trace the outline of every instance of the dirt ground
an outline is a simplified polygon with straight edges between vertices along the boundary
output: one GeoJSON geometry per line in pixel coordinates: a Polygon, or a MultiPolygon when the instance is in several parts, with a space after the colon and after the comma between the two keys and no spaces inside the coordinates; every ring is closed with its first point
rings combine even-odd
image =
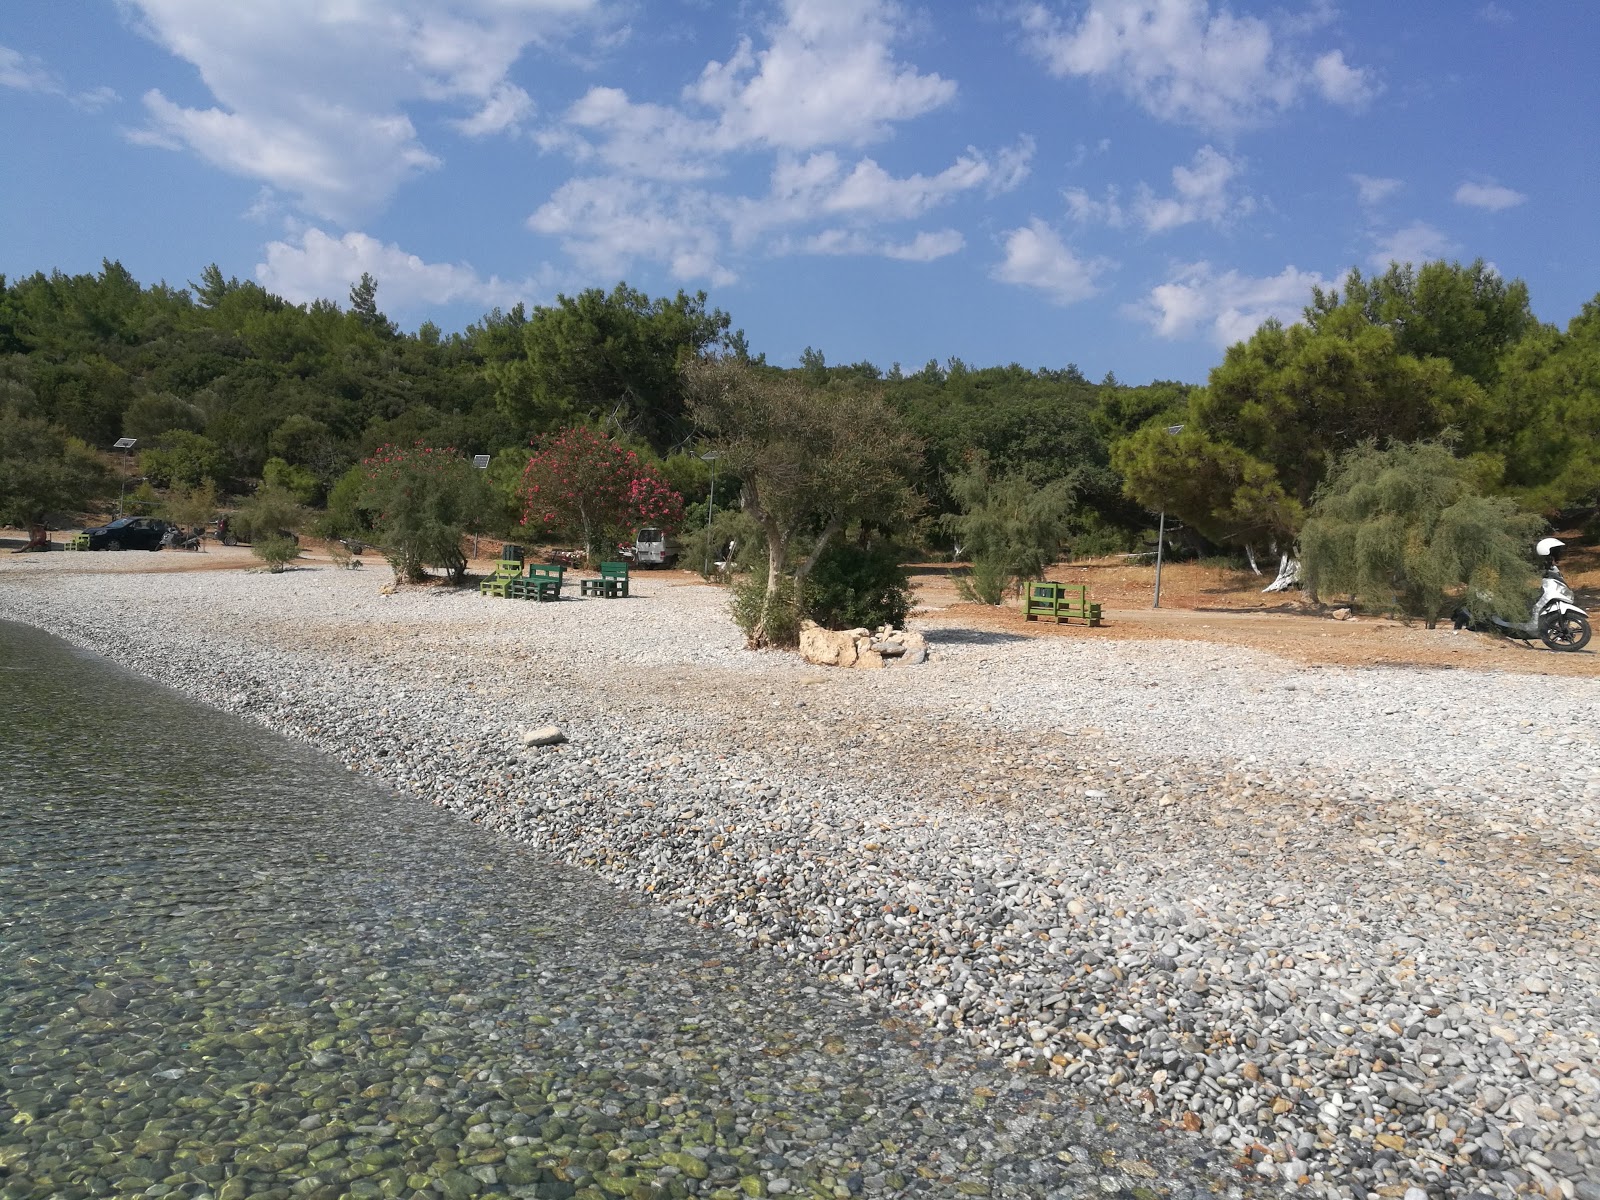
{"type": "MultiPolygon", "coordinates": [[[[1026,637],[1195,640],[1242,646],[1309,664],[1491,670],[1550,675],[1600,676],[1600,639],[1579,653],[1560,653],[1443,626],[1434,630],[1357,612],[1345,621],[1332,618],[1333,606],[1309,606],[1298,592],[1286,596],[1260,594],[1269,579],[1244,571],[1187,562],[1165,564],[1162,574],[1162,608],[1153,610],[1154,568],[1148,563],[1114,558],[1058,565],[1047,574],[1051,580],[1088,586],[1090,598],[1103,606],[1105,622],[1098,628],[1025,621],[1014,598],[997,608],[962,602],[955,585],[954,568],[944,563],[911,566],[915,616],[929,622],[1026,637]]],[[[154,571],[239,570],[258,565],[247,548],[207,543],[206,551],[84,555],[84,569],[128,569],[111,561],[136,558],[139,569],[154,571]]],[[[1563,569],[1581,604],[1592,613],[1600,611],[1600,547],[1581,547],[1571,538],[1563,569]]],[[[307,540],[301,567],[327,567],[333,565],[323,543],[307,540]]],[[[485,543],[470,568],[475,575],[492,571],[494,543],[485,543]]],[[[668,584],[699,584],[699,574],[687,571],[654,572],[668,584]]],[[[390,578],[380,555],[369,550],[362,558],[376,581],[390,578]]],[[[26,539],[21,530],[0,529],[0,556],[26,539]]]]}
{"type": "MultiPolygon", "coordinates": [[[[912,568],[918,614],[928,619],[1026,636],[1196,640],[1244,646],[1311,664],[1505,670],[1536,674],[1600,676],[1600,639],[1578,653],[1558,653],[1480,634],[1454,631],[1447,622],[1435,630],[1356,612],[1347,620],[1334,620],[1335,605],[1311,606],[1299,592],[1264,596],[1260,590],[1272,580],[1244,571],[1187,562],[1163,565],[1161,609],[1153,609],[1154,565],[1113,558],[1060,565],[1046,573],[1051,581],[1088,585],[1089,597],[1103,606],[1104,624],[1097,628],[1026,621],[1015,599],[997,608],[961,602],[949,565],[920,565],[912,568]]],[[[1572,537],[1562,569],[1580,604],[1593,613],[1600,609],[1600,548],[1579,546],[1572,537]]]]}

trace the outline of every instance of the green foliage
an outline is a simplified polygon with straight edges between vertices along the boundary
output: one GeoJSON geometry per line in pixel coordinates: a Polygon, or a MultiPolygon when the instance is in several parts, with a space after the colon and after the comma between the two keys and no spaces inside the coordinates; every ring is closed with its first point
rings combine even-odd
{"type": "Polygon", "coordinates": [[[123,415],[122,424],[123,435],[136,438],[147,445],[169,431],[178,430],[199,433],[204,430],[205,418],[198,406],[168,392],[153,392],[141,395],[133,400],[123,415]]]}
{"type": "Polygon", "coordinates": [[[226,461],[221,449],[206,436],[186,430],[169,430],[158,438],[152,448],[142,451],[139,456],[140,470],[154,486],[161,488],[193,489],[207,483],[216,484],[226,473],[226,461]]]}
{"type": "Polygon", "coordinates": [[[466,561],[461,542],[467,533],[478,527],[493,505],[482,473],[453,448],[436,448],[418,444],[409,448],[382,446],[362,464],[365,481],[359,505],[374,514],[373,527],[397,578],[417,583],[425,578],[428,565],[444,569],[457,586],[465,580],[466,561]]]}
{"type": "Polygon", "coordinates": [[[1542,327],[1520,342],[1508,357],[1499,382],[1498,398],[1501,409],[1517,416],[1507,435],[1513,449],[1507,456],[1506,484],[1529,504],[1548,511],[1600,501],[1600,295],[1587,302],[1564,332],[1542,327]]]}
{"type": "Polygon", "coordinates": [[[791,648],[798,645],[801,614],[792,577],[781,577],[769,589],[766,571],[759,568],[748,575],[739,577],[731,587],[730,612],[736,625],[744,634],[749,644],[765,648],[791,648]]]}
{"type": "Polygon", "coordinates": [[[702,573],[709,578],[718,574],[717,565],[731,542],[734,552],[730,565],[731,571],[750,571],[765,562],[764,534],[754,520],[740,508],[723,508],[720,503],[709,525],[703,524],[680,536],[680,567],[702,573]]]}
{"type": "Polygon", "coordinates": [[[986,555],[974,555],[968,569],[955,574],[954,579],[958,594],[968,602],[993,606],[1000,604],[1016,576],[1015,572],[1000,559],[986,555]]]}
{"type": "Polygon", "coordinates": [[[316,519],[315,530],[319,536],[326,538],[357,538],[362,540],[375,539],[376,509],[370,506],[367,490],[367,472],[360,466],[354,466],[344,473],[329,491],[326,510],[316,519]]]}
{"type": "Polygon", "coordinates": [[[1162,425],[1151,424],[1114,446],[1113,463],[1125,476],[1127,493],[1147,509],[1174,513],[1214,543],[1289,545],[1297,533],[1310,499],[1339,455],[1365,440],[1382,436],[1409,441],[1453,432],[1463,453],[1479,450],[1490,430],[1484,389],[1439,357],[1419,358],[1403,352],[1401,336],[1387,325],[1376,323],[1359,303],[1324,303],[1314,325],[1265,323],[1248,341],[1231,346],[1204,389],[1190,394],[1181,433],[1172,436],[1162,425]]]}
{"type": "Polygon", "coordinates": [[[987,456],[977,452],[969,460],[968,465],[951,480],[950,488],[962,511],[946,518],[944,522],[973,560],[974,570],[966,582],[985,603],[998,603],[993,580],[1003,578],[1001,589],[1014,580],[1042,578],[1045,568],[1057,560],[1074,502],[1073,486],[1063,478],[1038,487],[1016,473],[994,478],[987,456]]]}
{"type": "Polygon", "coordinates": [[[309,470],[291,465],[283,459],[274,457],[267,460],[263,468],[263,480],[269,486],[280,488],[294,496],[298,502],[304,505],[314,504],[321,495],[322,488],[316,477],[309,470]]]}
{"type": "Polygon", "coordinates": [[[1343,455],[1318,495],[1302,535],[1303,566],[1308,583],[1320,594],[1350,594],[1365,606],[1424,620],[1430,628],[1467,593],[1504,616],[1525,617],[1532,574],[1525,558],[1545,523],[1537,517],[1521,511],[1508,498],[1480,496],[1474,488],[1467,469],[1442,445],[1426,442],[1379,449],[1369,443],[1343,455]]]}
{"type": "Polygon", "coordinates": [[[723,311],[707,309],[705,293],[653,299],[620,283],[612,292],[591,288],[574,297],[558,296],[555,306],[538,308],[518,327],[524,359],[499,363],[493,370],[498,404],[525,428],[545,431],[575,414],[643,439],[662,450],[685,435],[685,394],[680,369],[706,351],[729,348],[731,320],[723,311]]]}
{"type": "Polygon", "coordinates": [[[253,544],[268,541],[286,534],[298,533],[307,520],[305,511],[293,495],[284,489],[265,484],[230,517],[230,528],[237,537],[253,544]]]}
{"type": "Polygon", "coordinates": [[[271,573],[280,573],[303,552],[296,541],[292,538],[275,535],[251,543],[251,553],[266,565],[271,573]]]}
{"type": "MultiPolygon", "coordinates": [[[[817,389],[735,357],[699,359],[685,370],[691,417],[709,438],[719,466],[740,480],[742,508],[762,529],[767,547],[767,605],[775,615],[779,588],[787,578],[796,594],[802,593],[805,578],[835,535],[858,521],[891,534],[907,525],[920,503],[911,483],[920,466],[920,444],[877,390],[817,389]],[[792,562],[800,538],[811,545],[810,557],[792,562]]],[[[770,644],[772,626],[759,618],[746,633],[752,648],[770,644]]]]}
{"type": "Polygon", "coordinates": [[[163,506],[164,502],[161,496],[147,480],[131,490],[127,491],[121,496],[120,510],[123,515],[138,516],[150,516],[156,514],[163,506]]]}
{"type": "Polygon", "coordinates": [[[1313,289],[1313,299],[1305,311],[1307,323],[1316,331],[1342,309],[1357,309],[1365,322],[1392,330],[1398,352],[1417,358],[1439,358],[1448,362],[1456,372],[1486,386],[1494,382],[1507,351],[1536,327],[1526,285],[1520,280],[1507,282],[1480,258],[1468,266],[1437,260],[1420,267],[1392,262],[1385,274],[1366,281],[1358,270],[1351,270],[1343,282],[1344,291],[1313,289]]]}
{"type": "Polygon", "coordinates": [[[99,457],[88,447],[42,419],[23,416],[14,404],[0,405],[0,524],[27,525],[54,511],[75,512],[112,490],[111,477],[99,457]]]}
{"type": "Polygon", "coordinates": [[[168,494],[160,509],[161,515],[166,519],[186,529],[203,528],[214,519],[220,509],[220,499],[216,488],[213,484],[207,483],[192,489],[174,491],[168,494]]]}
{"type": "Polygon", "coordinates": [[[802,608],[806,616],[829,629],[874,628],[884,625],[902,626],[912,600],[908,576],[894,550],[882,541],[865,547],[849,542],[834,542],[822,554],[805,580],[802,608]]]}

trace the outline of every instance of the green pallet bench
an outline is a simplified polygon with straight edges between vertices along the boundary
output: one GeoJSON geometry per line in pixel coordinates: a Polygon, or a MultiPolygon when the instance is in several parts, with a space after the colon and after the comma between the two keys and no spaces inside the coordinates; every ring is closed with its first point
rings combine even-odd
{"type": "Polygon", "coordinates": [[[580,580],[580,594],[586,596],[591,595],[606,598],[624,598],[629,596],[629,568],[626,562],[604,562],[599,565],[600,578],[580,580]]]}
{"type": "Polygon", "coordinates": [[[521,574],[523,567],[522,561],[518,559],[499,559],[496,564],[495,572],[480,582],[480,594],[505,598],[511,596],[511,588],[521,574]]]}
{"type": "Polygon", "coordinates": [[[65,549],[75,551],[89,551],[90,541],[88,534],[80,532],[72,537],[69,541],[65,543],[65,549]]]}
{"type": "Polygon", "coordinates": [[[565,567],[560,565],[532,564],[527,567],[527,574],[512,581],[509,594],[515,598],[530,599],[538,601],[559,600],[564,579],[565,567]]]}
{"type": "Polygon", "coordinates": [[[1087,600],[1087,585],[1071,585],[1048,582],[1029,582],[1024,592],[1024,613],[1027,620],[1046,618],[1059,622],[1080,620],[1091,626],[1100,626],[1102,618],[1101,604],[1087,600]]]}

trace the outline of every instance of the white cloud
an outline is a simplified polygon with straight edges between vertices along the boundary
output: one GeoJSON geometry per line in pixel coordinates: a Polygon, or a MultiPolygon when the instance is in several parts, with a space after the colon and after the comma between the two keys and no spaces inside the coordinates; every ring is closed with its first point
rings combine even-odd
{"type": "Polygon", "coordinates": [[[1165,282],[1153,288],[1143,301],[1124,310],[1149,324],[1159,337],[1176,340],[1203,334],[1216,345],[1225,347],[1250,336],[1270,317],[1288,324],[1300,318],[1314,287],[1329,287],[1328,281],[1319,274],[1288,266],[1276,276],[1250,277],[1233,270],[1218,273],[1208,262],[1183,265],[1165,282]]]}
{"type": "Polygon", "coordinates": [[[872,237],[859,231],[834,228],[824,231],[806,239],[796,248],[810,254],[837,255],[879,256],[901,261],[928,262],[959,252],[965,245],[964,237],[954,229],[921,232],[909,241],[900,242],[872,237]]]}
{"type": "Polygon", "coordinates": [[[527,92],[514,84],[502,83],[495,86],[479,111],[466,118],[456,120],[451,123],[466,136],[480,138],[497,134],[516,131],[524,121],[533,115],[535,105],[527,92]]]}
{"type": "Polygon", "coordinates": [[[26,57],[16,50],[0,45],[0,85],[18,90],[51,94],[61,94],[64,89],[54,75],[35,57],[26,57]]]}
{"type": "Polygon", "coordinates": [[[1358,200],[1363,207],[1370,207],[1378,205],[1403,188],[1403,182],[1399,179],[1369,176],[1353,172],[1349,177],[1356,187],[1358,200]]]}
{"type": "Polygon", "coordinates": [[[622,276],[633,262],[643,260],[664,264],[677,279],[703,278],[721,286],[735,281],[735,274],[721,263],[720,214],[715,199],[701,192],[669,188],[647,181],[611,177],[571,179],[527,220],[531,230],[560,238],[565,251],[593,275],[622,276]]]}
{"type": "Polygon", "coordinates": [[[1512,189],[1501,185],[1490,183],[1463,182],[1454,193],[1455,203],[1496,212],[1518,206],[1527,201],[1527,196],[1512,189]]]}
{"type": "Polygon", "coordinates": [[[991,276],[998,281],[1034,288],[1044,292],[1057,304],[1066,305],[1092,297],[1098,290],[1096,278],[1112,265],[1104,259],[1086,260],[1080,258],[1063,242],[1058,233],[1043,221],[1034,218],[1025,226],[1004,233],[1004,258],[992,269],[991,276]]]}
{"type": "Polygon", "coordinates": [[[1376,95],[1376,89],[1371,71],[1350,66],[1345,60],[1341,51],[1335,50],[1325,53],[1314,60],[1312,71],[1318,91],[1328,102],[1355,109],[1363,107],[1376,95]]]}
{"type": "Polygon", "coordinates": [[[1478,11],[1478,16],[1480,20],[1486,23],[1501,25],[1508,25],[1514,22],[1514,16],[1509,10],[1499,4],[1491,2],[1483,5],[1478,11]]]}
{"type": "Polygon", "coordinates": [[[1254,16],[1236,16],[1226,8],[1213,9],[1208,0],[1091,0],[1077,18],[1065,21],[1039,2],[1023,7],[1019,21],[1029,49],[1058,77],[1075,76],[1103,80],[1118,87],[1150,113],[1165,120],[1225,131],[1257,125],[1292,106],[1308,90],[1336,103],[1359,107],[1375,93],[1375,82],[1367,71],[1349,65],[1337,50],[1309,59],[1293,43],[1312,27],[1306,22],[1285,22],[1278,28],[1254,16]]]}
{"type": "Polygon", "coordinates": [[[1159,198],[1149,189],[1143,186],[1135,206],[1137,215],[1148,233],[1159,233],[1198,221],[1219,225],[1234,217],[1247,215],[1255,209],[1255,200],[1251,195],[1233,195],[1230,186],[1241,171],[1241,160],[1230,158],[1208,145],[1198,150],[1189,166],[1175,166],[1171,172],[1175,195],[1159,198]]]}
{"type": "Polygon", "coordinates": [[[1096,199],[1083,189],[1069,188],[1064,190],[1063,195],[1069,214],[1074,221],[1086,224],[1103,224],[1113,228],[1122,228],[1127,222],[1127,214],[1120,201],[1118,189],[1112,186],[1107,188],[1104,199],[1096,199]]]}
{"type": "Polygon", "coordinates": [[[1387,234],[1375,235],[1375,248],[1368,261],[1375,267],[1385,268],[1392,262],[1421,264],[1428,261],[1448,256],[1459,248],[1446,234],[1420,219],[1387,234]]]}
{"type": "Polygon", "coordinates": [[[725,147],[758,145],[797,150],[832,144],[858,145],[886,137],[892,123],[920,116],[951,101],[957,85],[935,74],[924,74],[894,58],[891,48],[905,19],[900,7],[889,0],[784,0],[784,21],[769,30],[769,45],[758,53],[747,38],[726,62],[710,62],[684,97],[718,113],[719,140],[725,147]]]}
{"type": "Polygon", "coordinates": [[[102,86],[81,92],[70,92],[62,81],[36,57],[25,56],[12,48],[0,45],[0,86],[66,99],[75,106],[90,112],[96,112],[121,98],[111,87],[102,86]]]}
{"type": "Polygon", "coordinates": [[[1172,168],[1173,195],[1159,196],[1147,184],[1141,183],[1131,206],[1123,205],[1117,187],[1108,187],[1103,199],[1097,199],[1081,188],[1068,188],[1062,193],[1070,216],[1076,221],[1121,228],[1135,220],[1150,234],[1166,232],[1198,221],[1220,226],[1255,211],[1256,199],[1248,193],[1241,193],[1233,186],[1243,169],[1243,160],[1229,157],[1208,144],[1196,152],[1190,164],[1172,168]]]}
{"type": "Polygon", "coordinates": [[[906,16],[893,0],[783,0],[777,20],[763,29],[764,45],[743,38],[727,60],[710,62],[672,103],[639,102],[617,87],[595,86],[534,136],[542,149],[567,155],[597,174],[570,180],[530,217],[530,229],[560,238],[567,252],[595,268],[622,272],[635,258],[662,263],[678,278],[732,279],[730,255],[753,252],[875,255],[922,262],[953,253],[964,243],[951,230],[886,232],[883,225],[912,221],[964,194],[994,195],[1016,189],[1030,172],[1036,144],[1028,135],[990,154],[971,147],[937,171],[899,174],[849,149],[890,136],[895,125],[943,106],[955,95],[954,83],[904,63],[894,53],[906,16]],[[744,194],[719,184],[738,165],[765,153],[773,160],[766,194],[744,194]]]}
{"type": "Polygon", "coordinates": [[[511,283],[492,275],[486,279],[467,264],[428,263],[391,243],[383,243],[363,233],[352,232],[336,238],[315,227],[304,230],[295,241],[272,241],[265,248],[265,261],[256,266],[256,277],[265,288],[299,304],[322,298],[341,300],[363,273],[370,273],[379,283],[378,305],[387,312],[425,309],[434,305],[465,302],[488,308],[505,307],[532,299],[536,289],[531,282],[511,283]]]}
{"type": "Polygon", "coordinates": [[[420,104],[444,105],[458,113],[455,126],[470,137],[511,130],[531,112],[531,100],[506,75],[527,46],[545,43],[595,22],[601,0],[280,0],[272,4],[218,4],[211,0],[125,0],[151,39],[194,66],[216,102],[212,107],[188,108],[153,90],[144,97],[149,121],[133,140],[189,149],[224,170],[258,180],[296,196],[307,210],[329,219],[347,221],[379,207],[406,179],[439,163],[437,155],[422,144],[407,109],[420,104]]]}

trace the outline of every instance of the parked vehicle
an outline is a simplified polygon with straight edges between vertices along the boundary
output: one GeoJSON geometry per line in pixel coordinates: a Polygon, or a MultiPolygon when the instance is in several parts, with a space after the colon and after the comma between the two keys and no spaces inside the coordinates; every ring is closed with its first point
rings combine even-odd
{"type": "Polygon", "coordinates": [[[161,548],[163,539],[172,526],[164,520],[148,517],[122,517],[103,526],[83,530],[88,539],[88,549],[114,551],[139,549],[156,551],[161,548]]]}
{"type": "Polygon", "coordinates": [[[1592,632],[1587,613],[1577,603],[1559,568],[1558,560],[1565,543],[1552,537],[1541,540],[1536,547],[1536,554],[1545,561],[1539,596],[1534,602],[1527,622],[1510,622],[1498,617],[1478,618],[1466,608],[1458,609],[1453,616],[1455,627],[1500,634],[1523,642],[1542,641],[1548,648],[1558,651],[1580,651],[1590,642],[1592,632]]]}
{"type": "Polygon", "coordinates": [[[659,528],[644,528],[637,531],[633,547],[632,562],[641,567],[669,567],[676,561],[676,554],[669,545],[665,531],[659,528]]]}

